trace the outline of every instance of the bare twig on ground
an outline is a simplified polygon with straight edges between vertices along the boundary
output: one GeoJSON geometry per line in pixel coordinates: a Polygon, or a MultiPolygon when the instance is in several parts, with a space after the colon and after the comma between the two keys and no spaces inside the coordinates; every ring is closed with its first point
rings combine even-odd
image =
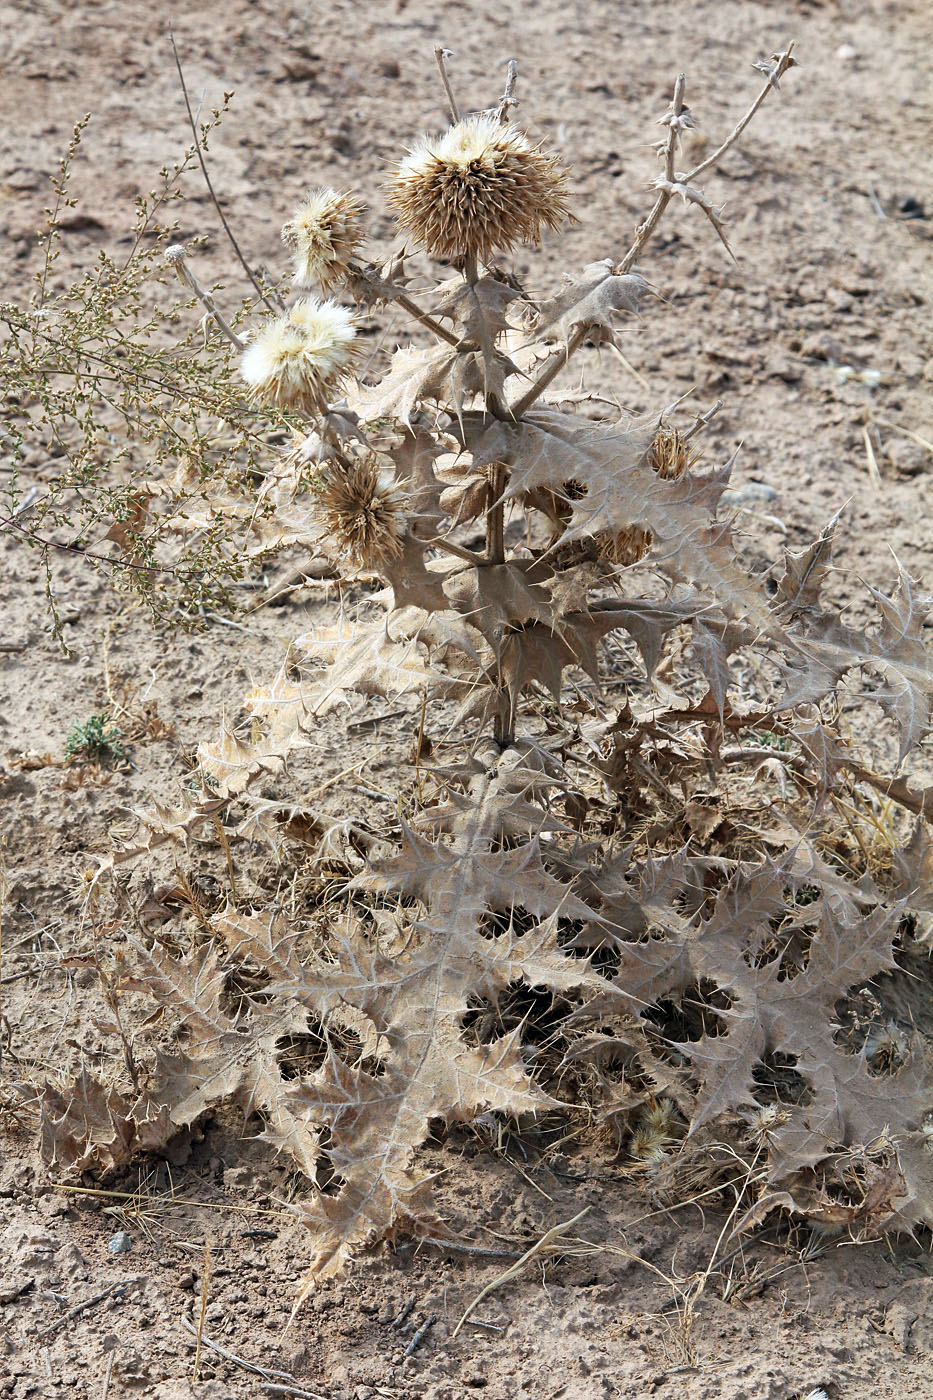
{"type": "Polygon", "coordinates": [[[518,1276],[529,1263],[536,1258],[553,1253],[559,1248],[559,1242],[566,1233],[588,1213],[589,1207],[586,1207],[571,1219],[550,1229],[513,1264],[489,1284],[483,1288],[466,1310],[450,1336],[454,1339],[477,1306],[493,1291],[505,1283],[518,1276]]]}

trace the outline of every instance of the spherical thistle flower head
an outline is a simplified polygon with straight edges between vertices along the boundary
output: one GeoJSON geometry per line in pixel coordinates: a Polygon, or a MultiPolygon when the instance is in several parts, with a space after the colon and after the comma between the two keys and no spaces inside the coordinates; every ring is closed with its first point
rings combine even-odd
{"type": "Polygon", "coordinates": [[[404,499],[390,472],[382,467],[374,453],[363,458],[329,463],[318,479],[318,514],[323,531],[339,553],[345,556],[354,567],[378,570],[381,565],[401,554],[406,530],[404,499]]]}
{"type": "Polygon", "coordinates": [[[495,250],[507,250],[518,243],[538,243],[544,228],[555,228],[568,216],[567,171],[556,157],[545,154],[514,126],[500,123],[495,116],[479,115],[463,119],[439,138],[425,138],[396,169],[389,184],[389,199],[404,230],[427,252],[439,258],[488,260],[495,250]]]}
{"type": "Polygon", "coordinates": [[[284,410],[320,413],[326,410],[329,392],[350,370],[356,354],[354,317],[348,309],[332,301],[320,302],[312,298],[304,298],[262,330],[244,351],[240,364],[241,373],[255,399],[284,410]]]}
{"type": "Polygon", "coordinates": [[[310,192],[291,218],[282,228],[282,240],[293,252],[296,286],[303,287],[316,284],[326,291],[345,282],[350,270],[349,264],[363,239],[359,219],[363,207],[351,193],[322,188],[310,192]]]}

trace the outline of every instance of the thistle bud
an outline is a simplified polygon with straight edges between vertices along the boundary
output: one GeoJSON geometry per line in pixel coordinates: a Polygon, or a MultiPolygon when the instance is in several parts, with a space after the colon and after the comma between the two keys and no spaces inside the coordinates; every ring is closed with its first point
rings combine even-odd
{"type": "MultiPolygon", "coordinates": [[[[701,452],[691,449],[688,442],[677,429],[666,425],[661,425],[652,443],[647,463],[662,480],[674,480],[679,478],[701,457],[701,452]]],[[[614,563],[631,566],[641,560],[650,550],[653,540],[650,530],[638,525],[632,525],[614,535],[599,535],[600,552],[614,563]]]]}
{"type": "Polygon", "coordinates": [[[396,169],[389,184],[389,199],[405,232],[429,253],[439,258],[488,260],[496,250],[507,250],[518,243],[538,243],[544,228],[556,228],[568,214],[567,171],[556,157],[545,154],[514,126],[500,123],[495,116],[479,115],[462,120],[438,138],[425,138],[396,169]]]}
{"type": "Polygon", "coordinates": [[[352,195],[324,188],[312,191],[282,229],[282,241],[292,250],[296,286],[303,287],[316,284],[326,291],[345,282],[350,272],[350,260],[355,254],[362,240],[362,234],[358,221],[363,206],[352,195]]]}
{"type": "Polygon", "coordinates": [[[332,301],[321,302],[309,297],[298,301],[286,314],[275,319],[247,347],[241,359],[241,373],[256,399],[281,409],[319,413],[326,410],[329,392],[351,369],[356,351],[354,318],[349,310],[332,301]]]}

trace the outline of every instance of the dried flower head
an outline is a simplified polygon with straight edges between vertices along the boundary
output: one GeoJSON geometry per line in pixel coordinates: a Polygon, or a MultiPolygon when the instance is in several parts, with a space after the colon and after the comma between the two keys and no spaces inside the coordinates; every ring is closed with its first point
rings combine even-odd
{"type": "Polygon", "coordinates": [[[556,157],[545,154],[512,125],[500,123],[495,116],[479,115],[462,120],[438,138],[425,138],[395,170],[389,186],[389,198],[405,231],[424,249],[439,258],[488,260],[494,251],[508,249],[518,243],[539,241],[544,228],[556,228],[568,214],[567,171],[556,157]]]}
{"type": "Polygon", "coordinates": [[[649,1170],[658,1167],[669,1159],[669,1150],[682,1134],[681,1122],[675,1103],[667,1097],[652,1101],[642,1109],[628,1147],[630,1157],[637,1166],[649,1170]]]}
{"type": "MultiPolygon", "coordinates": [[[[662,424],[656,434],[649,452],[648,463],[657,475],[664,480],[677,480],[700,459],[701,451],[691,448],[688,441],[676,428],[662,424]]],[[[613,536],[608,533],[599,537],[600,553],[606,558],[619,565],[631,565],[643,558],[650,550],[653,540],[650,530],[633,524],[613,536]]]]}
{"type": "Polygon", "coordinates": [[[260,332],[247,347],[241,359],[241,373],[256,398],[279,408],[319,413],[326,409],[329,390],[349,372],[355,353],[355,326],[352,312],[334,302],[304,298],[260,332]]]}
{"type": "Polygon", "coordinates": [[[303,288],[316,284],[326,291],[345,282],[350,272],[349,264],[363,239],[358,220],[363,207],[351,193],[341,193],[327,187],[310,192],[291,218],[282,228],[282,240],[293,252],[296,285],[303,288]]]}
{"type": "Polygon", "coordinates": [[[760,1148],[772,1149],[776,1132],[790,1120],[791,1114],[788,1108],[776,1103],[771,1103],[757,1108],[747,1119],[746,1138],[760,1148]]]}
{"type": "Polygon", "coordinates": [[[400,555],[406,528],[403,496],[389,471],[383,468],[374,453],[360,459],[332,462],[320,475],[318,487],[318,512],[323,532],[330,538],[340,553],[347,556],[353,566],[377,569],[389,559],[400,555]]]}
{"type": "Polygon", "coordinates": [[[908,1058],[910,1051],[910,1043],[906,1034],[891,1021],[887,1021],[884,1025],[873,1027],[869,1032],[865,1042],[864,1053],[872,1074],[889,1075],[895,1073],[908,1058]]]}

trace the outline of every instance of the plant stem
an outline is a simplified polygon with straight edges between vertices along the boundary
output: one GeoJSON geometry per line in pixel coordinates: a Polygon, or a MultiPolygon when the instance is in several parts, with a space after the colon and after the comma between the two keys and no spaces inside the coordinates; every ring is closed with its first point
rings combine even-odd
{"type": "MultiPolygon", "coordinates": [[[[584,323],[576,327],[562,350],[548,360],[538,377],[525,393],[511,408],[512,415],[518,420],[532,406],[584,341],[589,329],[584,323]]],[[[647,218],[637,229],[635,241],[619,266],[613,269],[615,275],[622,275],[628,272],[650,239],[672,197],[669,191],[661,190],[647,218]]],[[[678,136],[677,118],[682,114],[686,77],[680,73],[676,81],[670,112],[671,119],[664,147],[665,177],[670,182],[674,177],[674,160],[678,136]]]]}
{"type": "Polygon", "coordinates": [[[173,33],[169,33],[190,126],[192,131],[196,152],[207,189],[223,227],[239,260],[258,295],[271,312],[275,312],[276,308],[268,296],[246,260],[227,220],[213,187],[204,157],[196,122],[191,106],[185,81],[173,33]]]}
{"type": "Polygon", "coordinates": [[[506,85],[497,112],[498,120],[505,125],[509,119],[509,110],[511,106],[518,105],[518,100],[513,96],[518,73],[518,63],[513,59],[508,61],[506,85]]]}
{"type": "Polygon", "coordinates": [[[493,464],[490,470],[489,489],[491,503],[487,512],[487,562],[492,565],[502,564],[505,560],[504,533],[504,502],[501,498],[506,484],[506,467],[498,462],[493,464]]]}
{"type": "Polygon", "coordinates": [[[458,348],[460,343],[459,338],[431,316],[420,308],[405,292],[393,289],[392,299],[412,316],[439,338],[443,340],[454,348],[458,348]]]}
{"type": "MultiPolygon", "coordinates": [[[[642,224],[637,228],[634,242],[615,271],[618,276],[628,273],[654,233],[672,197],[671,191],[661,189],[652,209],[642,224]]],[[[663,151],[665,170],[664,177],[669,183],[675,179],[674,161],[679,134],[677,119],[682,113],[684,105],[683,99],[686,83],[685,74],[679,74],[675,86],[670,112],[671,118],[663,151]]]]}
{"type": "Polygon", "coordinates": [[[375,275],[365,267],[352,261],[349,265],[352,276],[359,279],[372,288],[377,296],[395,302],[436,336],[455,348],[460,347],[460,339],[428,313],[423,310],[402,288],[375,275]]]}
{"type": "Polygon", "coordinates": [[[451,53],[443,45],[439,44],[435,46],[435,56],[449,104],[452,124],[456,125],[460,120],[460,112],[451,87],[446,65],[446,57],[451,53]]]}
{"type": "Polygon", "coordinates": [[[213,295],[202,286],[188,266],[182,245],[173,245],[167,252],[166,257],[182,284],[188,287],[200,301],[217,326],[239,353],[245,348],[244,343],[231,327],[216,305],[213,295]]]}
{"type": "Polygon", "coordinates": [[[546,363],[540,374],[526,392],[509,410],[509,416],[518,421],[550,384],[584,341],[591,327],[585,324],[580,324],[574,330],[564,347],[553,355],[546,363]]]}
{"type": "Polygon", "coordinates": [[[791,42],[784,51],[776,55],[776,65],[760,93],[729,136],[714,153],[684,176],[684,183],[691,183],[701,174],[716,165],[723,155],[737,140],[756,113],[769,93],[788,69],[797,63],[791,58],[795,43],[791,42]]]}

